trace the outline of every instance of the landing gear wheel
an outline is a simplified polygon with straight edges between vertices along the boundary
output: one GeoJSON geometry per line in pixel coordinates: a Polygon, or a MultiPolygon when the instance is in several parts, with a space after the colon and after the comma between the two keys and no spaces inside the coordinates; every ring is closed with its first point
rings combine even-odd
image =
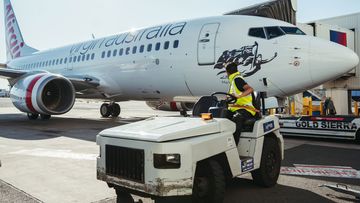
{"type": "Polygon", "coordinates": [[[132,196],[128,193],[121,190],[116,190],[117,197],[117,201],[115,202],[120,203],[134,203],[134,200],[132,196]]]}
{"type": "Polygon", "coordinates": [[[198,164],[195,175],[193,189],[192,202],[201,203],[216,203],[223,202],[224,197],[225,193],[225,178],[223,170],[221,166],[217,161],[213,160],[207,160],[209,161],[202,162],[198,164]]]}
{"type": "Polygon", "coordinates": [[[36,120],[39,116],[39,114],[33,113],[27,113],[27,116],[29,120],[36,120]]]}
{"type": "Polygon", "coordinates": [[[49,115],[41,114],[40,117],[42,120],[49,120],[51,117],[51,115],[49,115]]]}
{"type": "Polygon", "coordinates": [[[281,161],[281,155],[280,148],[276,139],[277,138],[270,137],[265,137],[262,154],[260,168],[252,172],[251,172],[254,182],[259,185],[265,187],[270,187],[274,186],[277,182],[280,173],[281,161]]]}
{"type": "Polygon", "coordinates": [[[100,113],[102,117],[106,118],[110,116],[111,114],[111,109],[109,104],[105,103],[103,103],[100,108],[100,113]]]}
{"type": "Polygon", "coordinates": [[[116,103],[114,103],[110,105],[112,107],[111,116],[115,118],[119,116],[121,111],[120,105],[116,103]]]}

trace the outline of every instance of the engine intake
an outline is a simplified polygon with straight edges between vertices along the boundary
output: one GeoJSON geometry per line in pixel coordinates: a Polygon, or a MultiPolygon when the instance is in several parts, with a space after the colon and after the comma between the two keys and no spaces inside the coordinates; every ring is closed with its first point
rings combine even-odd
{"type": "Polygon", "coordinates": [[[57,115],[67,113],[73,107],[75,100],[75,90],[70,80],[60,75],[51,74],[45,73],[38,73],[40,74],[30,75],[26,76],[21,79],[11,88],[10,93],[10,97],[13,103],[20,111],[28,113],[37,113],[49,115],[57,115]]]}

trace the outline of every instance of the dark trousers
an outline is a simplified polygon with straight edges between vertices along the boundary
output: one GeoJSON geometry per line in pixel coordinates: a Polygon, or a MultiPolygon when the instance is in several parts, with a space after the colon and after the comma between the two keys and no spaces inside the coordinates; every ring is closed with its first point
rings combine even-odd
{"type": "Polygon", "coordinates": [[[248,119],[254,118],[254,116],[246,110],[244,109],[240,109],[234,112],[230,112],[229,110],[229,119],[236,123],[236,130],[234,134],[233,133],[234,137],[236,144],[237,145],[238,145],[240,137],[241,131],[243,130],[244,126],[244,122],[248,119]]]}

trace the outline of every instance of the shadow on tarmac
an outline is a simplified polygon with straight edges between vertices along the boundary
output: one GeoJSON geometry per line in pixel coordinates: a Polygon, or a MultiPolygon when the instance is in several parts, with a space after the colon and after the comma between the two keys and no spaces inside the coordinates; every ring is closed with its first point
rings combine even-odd
{"type": "MultiPolygon", "coordinates": [[[[296,203],[332,203],[334,202],[317,194],[307,190],[297,188],[281,185],[277,185],[271,188],[264,188],[256,185],[252,180],[248,179],[239,178],[235,178],[227,185],[224,203],[289,203],[287,202],[296,203]]],[[[116,202],[115,198],[110,198],[102,200],[95,203],[114,203],[116,202]]],[[[354,201],[350,199],[346,201],[354,201]]]]}
{"type": "MultiPolygon", "coordinates": [[[[360,150],[331,147],[314,145],[307,145],[305,144],[285,151],[285,158],[282,163],[282,166],[293,167],[293,164],[315,165],[338,166],[348,166],[354,168],[352,169],[360,170],[360,163],[359,159],[360,155],[360,150]]],[[[360,186],[360,179],[342,178],[327,177],[307,176],[301,176],[301,177],[320,180],[353,185],[360,186]]]]}
{"type": "Polygon", "coordinates": [[[34,120],[29,120],[25,115],[19,114],[1,114],[0,119],[0,129],[1,127],[0,136],[8,139],[29,140],[35,140],[50,139],[55,138],[61,136],[84,140],[89,141],[96,141],[96,135],[101,131],[107,128],[118,126],[133,122],[138,121],[145,119],[146,118],[118,118],[114,119],[108,118],[91,119],[79,118],[73,118],[57,117],[55,116],[50,119],[45,121],[40,119],[34,120]]]}
{"type": "Polygon", "coordinates": [[[226,196],[224,203],[239,203],[237,202],[256,203],[265,202],[267,203],[272,202],[281,203],[281,202],[285,203],[289,202],[296,203],[308,203],[312,202],[317,203],[321,202],[324,203],[331,203],[334,202],[317,194],[307,190],[281,185],[277,185],[271,188],[264,188],[256,185],[253,181],[248,179],[236,178],[227,186],[226,196]]]}

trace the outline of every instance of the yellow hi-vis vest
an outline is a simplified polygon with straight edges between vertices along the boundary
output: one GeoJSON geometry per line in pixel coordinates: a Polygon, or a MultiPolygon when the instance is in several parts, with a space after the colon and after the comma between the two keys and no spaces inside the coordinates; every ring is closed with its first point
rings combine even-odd
{"type": "MultiPolygon", "coordinates": [[[[244,109],[246,110],[254,116],[256,113],[256,108],[253,106],[252,101],[252,95],[250,94],[244,97],[238,98],[235,104],[229,105],[228,109],[233,112],[234,112],[240,109],[244,109]]],[[[237,72],[230,75],[229,78],[230,85],[229,94],[233,94],[236,96],[238,96],[242,94],[242,93],[237,87],[235,83],[235,79],[238,78],[239,78],[243,79],[239,72],[237,72]]]]}

